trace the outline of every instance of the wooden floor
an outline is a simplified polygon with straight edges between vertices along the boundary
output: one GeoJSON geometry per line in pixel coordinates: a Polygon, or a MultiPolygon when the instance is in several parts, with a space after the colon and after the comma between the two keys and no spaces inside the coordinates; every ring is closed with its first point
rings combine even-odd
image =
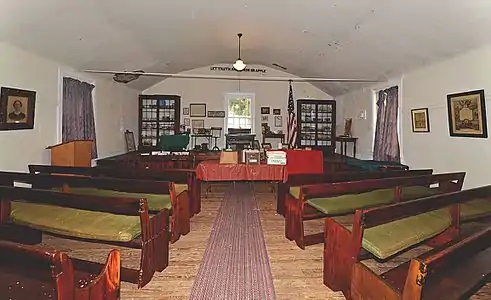
{"type": "MultiPolygon", "coordinates": [[[[276,215],[274,196],[269,186],[261,185],[255,185],[256,196],[259,200],[262,225],[270,259],[277,300],[300,299],[345,299],[342,294],[330,291],[322,282],[322,245],[311,246],[304,250],[299,249],[294,243],[284,239],[284,221],[283,217],[276,215]]],[[[138,290],[133,284],[122,283],[121,299],[131,299],[182,300],[187,299],[202,258],[212,227],[215,218],[223,197],[224,186],[213,186],[212,192],[203,200],[201,213],[192,219],[191,232],[170,247],[170,266],[162,273],[156,273],[153,279],[145,288],[138,290]]],[[[43,239],[45,245],[67,251],[72,256],[94,260],[103,261],[111,247],[95,244],[69,241],[47,236],[43,239]]],[[[398,258],[383,266],[373,261],[366,261],[367,265],[381,273],[388,267],[392,267],[425,250],[424,246],[405,254],[402,258],[398,258]]],[[[123,264],[137,265],[139,260],[139,252],[135,250],[123,250],[122,255],[123,264]]],[[[482,289],[472,300],[478,300],[491,299],[491,286],[482,289]]],[[[306,231],[315,231],[322,230],[322,221],[313,221],[308,224],[306,231]]]]}

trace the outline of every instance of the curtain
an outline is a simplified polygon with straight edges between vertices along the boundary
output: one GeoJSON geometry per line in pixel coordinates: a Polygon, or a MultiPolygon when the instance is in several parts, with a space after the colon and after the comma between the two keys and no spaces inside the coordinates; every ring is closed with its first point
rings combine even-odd
{"type": "Polygon", "coordinates": [[[400,163],[400,153],[398,133],[398,87],[395,86],[385,90],[379,91],[377,98],[377,118],[374,145],[374,160],[379,161],[391,161],[400,163]]]}
{"type": "Polygon", "coordinates": [[[67,142],[77,140],[89,140],[93,141],[92,150],[92,159],[97,158],[97,152],[95,126],[92,92],[95,86],[91,84],[67,77],[63,77],[62,122],[62,142],[67,142]]]}

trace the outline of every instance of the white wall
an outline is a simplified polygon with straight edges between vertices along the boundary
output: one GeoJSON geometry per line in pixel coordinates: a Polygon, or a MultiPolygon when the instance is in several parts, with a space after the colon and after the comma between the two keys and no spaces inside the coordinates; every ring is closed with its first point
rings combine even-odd
{"type": "MultiPolygon", "coordinates": [[[[479,89],[485,90],[488,119],[490,110],[491,90],[491,46],[489,46],[457,56],[453,58],[412,71],[404,75],[400,84],[402,94],[400,99],[401,133],[400,137],[404,163],[413,168],[432,168],[437,172],[467,171],[465,188],[469,188],[489,184],[488,171],[491,166],[491,139],[450,137],[449,133],[446,96],[449,94],[479,89]],[[430,133],[413,133],[411,126],[411,116],[410,111],[415,108],[429,108],[430,133]]],[[[360,137],[359,146],[361,152],[370,158],[372,154],[375,112],[370,108],[373,104],[373,91],[381,87],[372,87],[337,97],[337,101],[342,101],[344,105],[344,118],[353,117],[354,135],[360,137]],[[367,120],[356,119],[357,112],[367,108],[367,120]]]]}
{"type": "MultiPolygon", "coordinates": [[[[60,70],[69,70],[66,67],[49,60],[4,43],[0,43],[0,86],[11,87],[36,91],[35,116],[34,130],[0,131],[0,170],[27,171],[27,165],[31,163],[50,163],[49,152],[45,147],[58,143],[58,106],[60,95],[60,70]]],[[[121,128],[127,128],[137,132],[138,108],[138,96],[139,92],[101,78],[90,77],[96,86],[95,93],[96,130],[98,146],[99,157],[125,152],[125,143],[121,128]]]]}
{"type": "MultiPolygon", "coordinates": [[[[224,96],[225,93],[231,93],[238,92],[255,94],[255,110],[254,127],[256,135],[259,139],[262,139],[261,130],[261,120],[260,107],[267,106],[271,108],[271,114],[269,115],[268,122],[272,131],[282,130],[286,134],[288,92],[288,82],[271,82],[245,81],[213,80],[191,79],[174,79],[170,78],[163,81],[144,91],[143,94],[172,94],[181,96],[181,124],[184,124],[183,119],[190,116],[182,116],[182,108],[189,107],[189,103],[207,103],[207,110],[226,110],[224,96]],[[272,112],[274,108],[280,108],[283,118],[283,127],[275,127],[272,112]]],[[[314,99],[325,100],[332,99],[332,97],[309,83],[293,83],[293,87],[294,99],[314,99]]],[[[248,65],[248,68],[263,68],[267,70],[266,74],[256,75],[258,73],[246,73],[245,76],[279,76],[292,77],[292,75],[268,67],[248,65]]],[[[211,71],[209,66],[200,68],[184,72],[184,73],[201,74],[230,75],[235,73],[211,71]]],[[[225,128],[224,119],[209,118],[205,118],[205,127],[209,127],[213,126],[225,128]]],[[[204,119],[202,118],[191,118],[194,119],[204,119]]]]}

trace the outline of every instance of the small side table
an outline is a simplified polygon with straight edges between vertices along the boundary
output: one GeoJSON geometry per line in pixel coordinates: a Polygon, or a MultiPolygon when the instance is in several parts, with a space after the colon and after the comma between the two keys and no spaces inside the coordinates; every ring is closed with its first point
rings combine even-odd
{"type": "Polygon", "coordinates": [[[343,156],[347,156],[346,152],[347,150],[347,145],[348,143],[352,143],[353,145],[353,157],[356,158],[356,147],[357,139],[359,139],[355,137],[341,136],[337,136],[336,138],[336,142],[340,142],[341,146],[341,153],[343,156]]]}

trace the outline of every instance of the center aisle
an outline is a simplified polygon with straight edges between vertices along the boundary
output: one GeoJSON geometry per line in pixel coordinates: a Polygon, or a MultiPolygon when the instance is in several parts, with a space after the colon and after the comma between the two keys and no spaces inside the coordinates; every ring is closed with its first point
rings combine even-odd
{"type": "Polygon", "coordinates": [[[263,300],[276,299],[267,250],[264,239],[258,205],[253,191],[249,183],[232,183],[228,187],[221,207],[216,218],[204,255],[203,260],[191,290],[190,299],[196,300],[201,299],[233,299],[248,300],[259,299],[263,300]]]}

